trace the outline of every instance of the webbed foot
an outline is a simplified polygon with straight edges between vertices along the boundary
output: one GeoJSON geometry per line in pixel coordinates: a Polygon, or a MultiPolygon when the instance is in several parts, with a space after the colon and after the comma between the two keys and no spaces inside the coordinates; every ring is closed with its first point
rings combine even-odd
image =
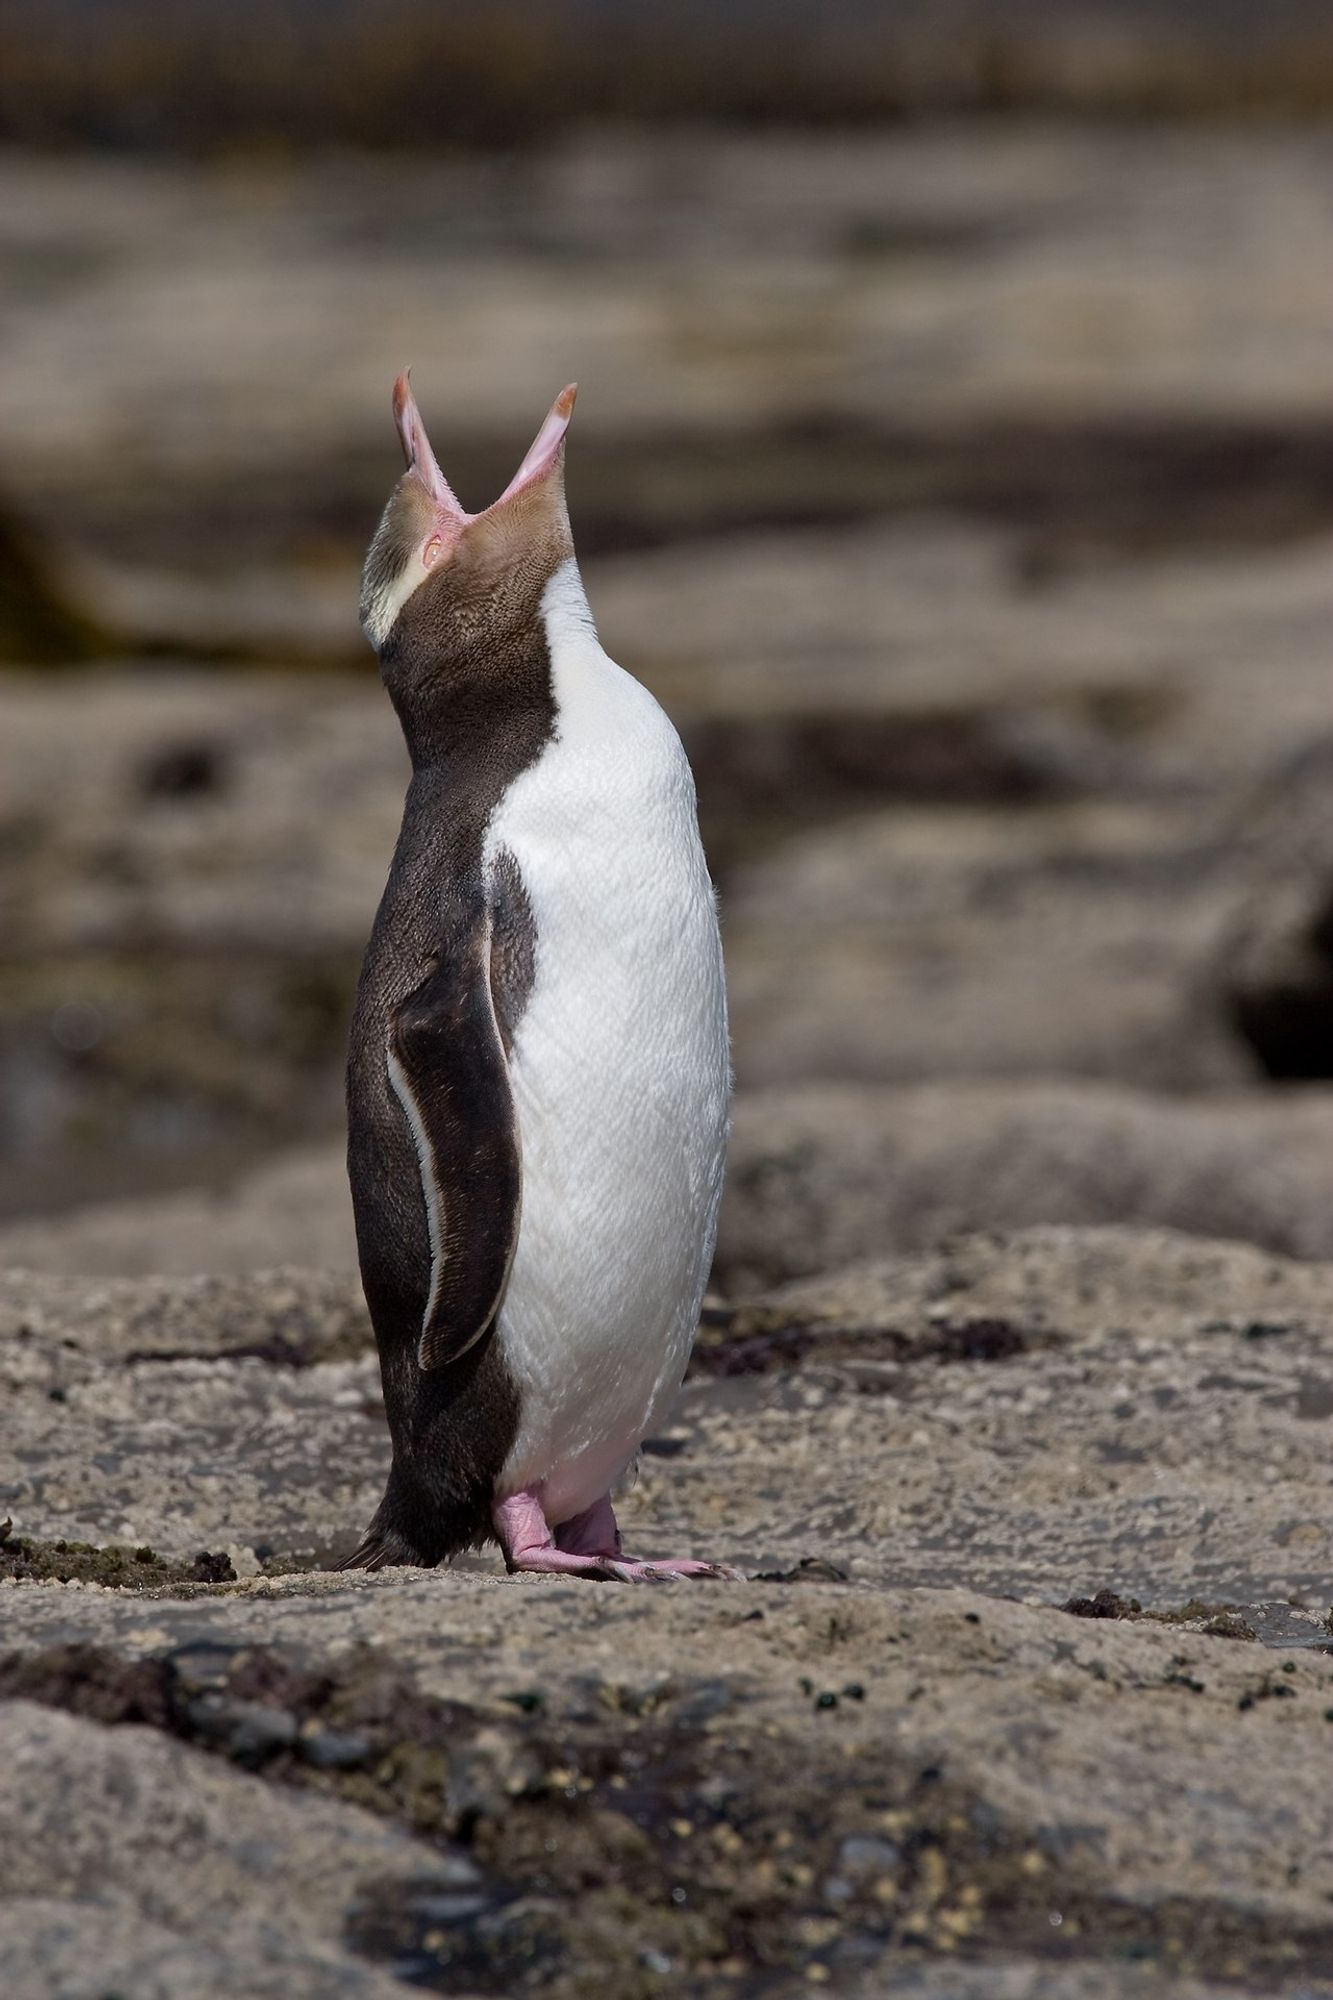
{"type": "Polygon", "coordinates": [[[630,1557],[623,1552],[610,1497],[606,1495],[585,1512],[551,1530],[538,1494],[527,1490],[498,1503],[492,1515],[509,1570],[571,1575],[633,1583],[668,1581],[680,1577],[743,1581],[741,1572],[723,1565],[687,1558],[643,1560],[630,1557]]]}

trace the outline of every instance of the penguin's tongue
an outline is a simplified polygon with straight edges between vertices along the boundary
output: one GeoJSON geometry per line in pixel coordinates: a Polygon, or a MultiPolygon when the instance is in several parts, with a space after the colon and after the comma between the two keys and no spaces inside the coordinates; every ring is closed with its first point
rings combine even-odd
{"type": "Polygon", "coordinates": [[[450,487],[435,457],[411,389],[409,369],[397,377],[393,393],[393,411],[408,469],[422,481],[432,501],[441,512],[461,523],[469,519],[450,487]]]}

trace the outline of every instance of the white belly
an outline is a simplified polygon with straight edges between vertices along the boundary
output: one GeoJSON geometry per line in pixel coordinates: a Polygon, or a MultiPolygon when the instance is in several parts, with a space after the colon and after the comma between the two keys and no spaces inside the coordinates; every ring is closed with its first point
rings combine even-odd
{"type": "Polygon", "coordinates": [[[488,854],[507,847],[518,863],[536,924],[535,977],[510,1055],[523,1158],[522,1223],[497,1333],[520,1394],[520,1430],[500,1482],[500,1496],[539,1484],[550,1520],[566,1520],[606,1492],[671,1402],[684,1372],[712,1254],[725,1148],[729,1068],[722,960],[713,894],[698,837],[692,779],[675,731],[647,692],[608,660],[583,622],[565,613],[559,576],[548,590],[548,616],[559,714],[557,738],[505,796],[488,832],[488,854]]]}

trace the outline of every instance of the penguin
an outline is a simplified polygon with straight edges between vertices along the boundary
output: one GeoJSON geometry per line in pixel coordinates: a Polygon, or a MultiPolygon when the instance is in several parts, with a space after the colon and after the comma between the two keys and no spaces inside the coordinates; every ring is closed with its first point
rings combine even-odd
{"type": "Polygon", "coordinates": [[[562,391],[501,498],[476,516],[463,511],[435,458],[406,373],[395,384],[392,405],[407,468],[390,496],[365,560],[359,613],[406,740],[412,768],[400,833],[358,984],[348,1062],[348,1162],[362,1280],[378,1346],[393,1458],[383,1499],[347,1568],[434,1564],[497,1539],[508,1569],[628,1581],[737,1575],[715,1562],[635,1559],[623,1550],[612,1496],[675,1398],[690,1352],[716,1236],[731,1079],[723,962],[716,904],[699,834],[693,777],[677,733],[650,693],[601,649],[577,565],[564,492],[564,445],[577,390],[562,391]]]}

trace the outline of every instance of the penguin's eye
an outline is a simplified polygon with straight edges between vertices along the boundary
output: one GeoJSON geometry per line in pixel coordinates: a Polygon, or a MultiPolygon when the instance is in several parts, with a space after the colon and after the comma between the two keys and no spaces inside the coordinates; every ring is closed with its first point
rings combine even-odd
{"type": "Polygon", "coordinates": [[[421,558],[424,567],[428,569],[437,562],[442,552],[442,537],[434,534],[424,545],[421,558]]]}

